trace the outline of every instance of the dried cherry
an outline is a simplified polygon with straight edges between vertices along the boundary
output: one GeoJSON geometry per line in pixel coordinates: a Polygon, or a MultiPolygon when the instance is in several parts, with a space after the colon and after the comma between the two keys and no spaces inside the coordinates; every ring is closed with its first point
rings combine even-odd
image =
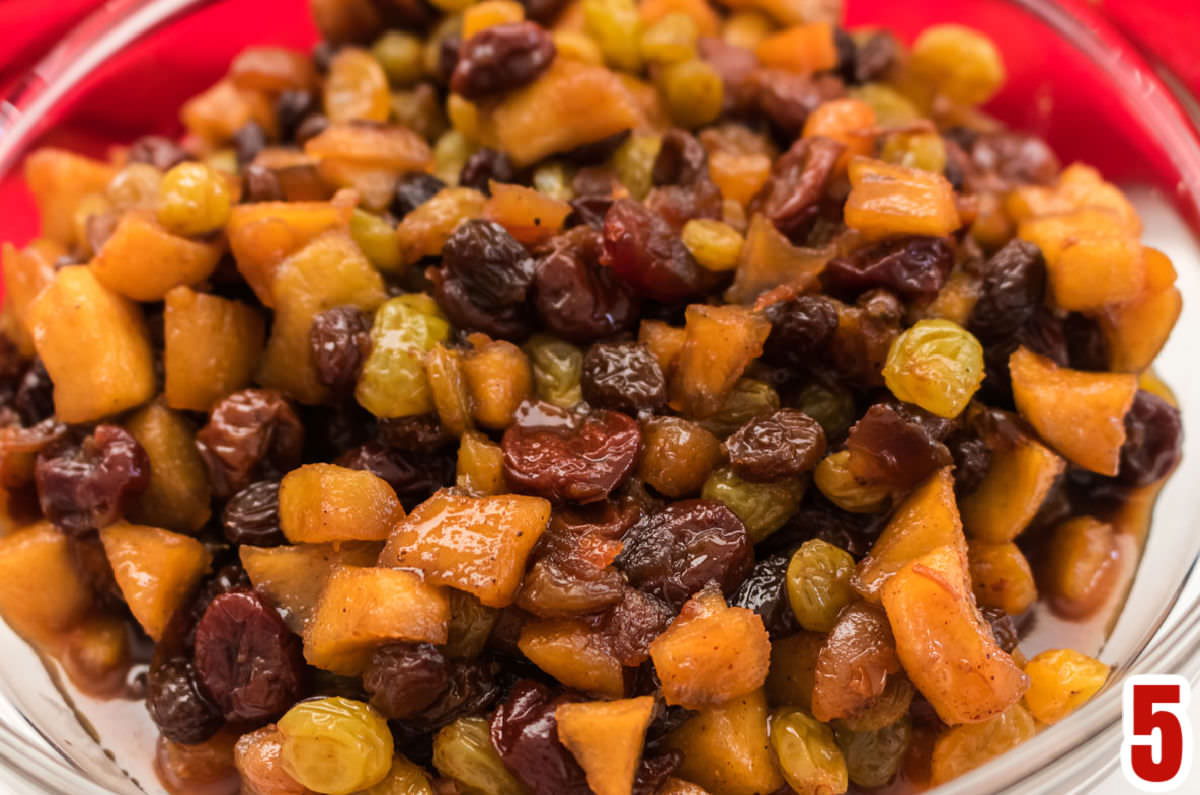
{"type": "Polygon", "coordinates": [[[882,403],[873,405],[851,429],[846,444],[854,457],[855,474],[875,483],[885,484],[899,490],[911,488],[937,469],[952,463],[952,457],[941,439],[948,431],[948,427],[915,407],[882,403]]]}
{"type": "Polygon", "coordinates": [[[586,795],[590,793],[583,771],[557,737],[556,708],[567,699],[561,696],[557,698],[547,686],[531,680],[521,680],[514,685],[505,701],[501,703],[491,721],[491,741],[506,766],[536,795],[586,795]]]}
{"type": "Polygon", "coordinates": [[[573,342],[585,343],[631,329],[638,319],[638,305],[630,290],[599,262],[603,250],[601,234],[589,226],[581,226],[557,236],[551,241],[549,252],[536,263],[534,287],[535,305],[542,323],[552,332],[573,342]]]}
{"type": "Polygon", "coordinates": [[[245,389],[223,398],[211,411],[209,422],[196,434],[196,445],[207,467],[214,494],[219,498],[227,498],[253,481],[278,477],[300,465],[303,450],[304,428],[290,403],[277,390],[245,389]]]}
{"type": "Polygon", "coordinates": [[[826,447],[825,433],[820,424],[802,411],[784,408],[766,416],[752,419],[727,438],[725,445],[730,463],[737,474],[744,479],[762,482],[803,474],[813,469],[824,455],[826,447]]]}
{"type": "Polygon", "coordinates": [[[45,517],[69,533],[78,534],[103,527],[119,519],[129,501],[148,486],[150,474],[149,459],[139,443],[120,426],[101,424],[77,446],[64,439],[38,453],[35,469],[35,479],[40,504],[45,517]]]}

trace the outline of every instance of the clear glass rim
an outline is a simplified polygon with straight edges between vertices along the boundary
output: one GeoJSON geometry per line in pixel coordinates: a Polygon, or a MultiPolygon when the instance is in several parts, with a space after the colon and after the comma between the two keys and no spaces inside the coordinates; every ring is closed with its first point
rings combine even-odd
{"type": "MultiPolygon", "coordinates": [[[[1066,720],[1039,733],[1036,742],[1025,743],[996,760],[936,789],[939,795],[972,795],[983,792],[1070,792],[1083,790],[1115,769],[1121,729],[1121,678],[1136,673],[1178,673],[1195,682],[1200,671],[1200,610],[1189,611],[1161,638],[1163,624],[1178,605],[1182,585],[1197,576],[1195,557],[1182,584],[1147,627],[1139,653],[1090,703],[1066,720]]],[[[0,102],[0,175],[12,169],[41,128],[50,109],[95,68],[124,47],[180,13],[208,4],[214,0],[113,0],[89,15],[0,102]]],[[[1194,209],[1200,205],[1200,139],[1177,99],[1130,46],[1114,49],[1097,30],[1051,0],[1005,0],[1035,16],[1061,35],[1121,87],[1123,96],[1147,99],[1138,109],[1151,122],[1181,177],[1178,189],[1194,209]]],[[[35,746],[14,727],[0,720],[0,763],[27,785],[63,795],[109,795],[110,791],[87,779],[53,738],[40,733],[50,747],[35,746]]],[[[0,686],[4,691],[20,685],[5,681],[0,686]]]]}

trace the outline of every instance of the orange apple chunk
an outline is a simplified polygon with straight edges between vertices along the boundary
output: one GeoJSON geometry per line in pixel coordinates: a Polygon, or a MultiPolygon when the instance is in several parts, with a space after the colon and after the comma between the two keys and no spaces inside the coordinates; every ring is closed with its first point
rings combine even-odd
{"type": "Polygon", "coordinates": [[[529,660],[568,688],[609,698],[620,698],[625,695],[625,671],[621,663],[593,629],[580,620],[549,619],[531,621],[523,626],[518,641],[518,647],[529,660]]]}
{"type": "Polygon", "coordinates": [[[1011,355],[1009,363],[1015,403],[1019,412],[1048,444],[1073,463],[1102,475],[1115,476],[1119,469],[1121,448],[1125,441],[1125,416],[1131,407],[1138,388],[1137,375],[1087,372],[1063,368],[1022,346],[1011,355]]]}
{"type": "Polygon", "coordinates": [[[1169,258],[1157,249],[1142,247],[1146,271],[1146,285],[1142,294],[1128,302],[1107,307],[1097,318],[1107,344],[1110,369],[1117,372],[1140,372],[1149,367],[1166,342],[1182,311],[1182,296],[1175,284],[1177,274],[1169,258]]]}
{"type": "Polygon", "coordinates": [[[673,406],[689,417],[703,418],[715,413],[747,366],[762,354],[763,345],[771,329],[771,324],[764,316],[745,307],[732,305],[714,306],[695,304],[686,308],[685,339],[670,382],[670,394],[673,406]]]}
{"type": "Polygon", "coordinates": [[[461,496],[442,490],[418,506],[397,525],[380,557],[379,565],[421,570],[429,582],[453,587],[473,594],[487,607],[505,607],[512,603],[520,586],[529,553],[546,528],[550,514],[550,503],[542,498],[510,494],[480,497],[461,496]]]}
{"type": "Polygon", "coordinates": [[[1028,679],[1010,656],[998,647],[987,623],[982,619],[969,588],[961,550],[945,545],[910,562],[883,585],[882,602],[893,631],[898,657],[910,680],[928,700],[942,720],[949,725],[980,722],[1000,714],[1019,701],[1028,686],[1028,679]]]}
{"type": "Polygon", "coordinates": [[[379,542],[345,542],[337,544],[304,544],[292,546],[258,547],[242,544],[238,548],[241,563],[254,587],[269,598],[274,605],[285,612],[284,619],[292,631],[301,634],[314,613],[321,594],[334,569],[342,565],[366,567],[374,565],[382,548],[379,542]]]}
{"type": "Polygon", "coordinates": [[[1066,462],[1052,451],[1033,439],[1023,436],[1010,442],[999,440],[991,445],[992,457],[988,472],[977,488],[961,500],[960,506],[964,528],[972,538],[991,543],[1002,543],[1014,540],[1031,522],[1058,478],[1065,471],[1066,462]]]}
{"type": "Polygon", "coordinates": [[[739,255],[733,284],[726,290],[724,297],[727,302],[750,305],[769,290],[782,286],[803,288],[813,283],[837,250],[832,246],[816,248],[795,245],[764,215],[756,212],[750,220],[739,255]]]}
{"type": "Polygon", "coordinates": [[[80,242],[75,239],[75,210],[88,194],[102,193],[116,172],[115,166],[61,149],[47,147],[36,150],[27,157],[24,164],[24,177],[37,205],[43,235],[65,246],[80,242]]]}
{"type": "Polygon", "coordinates": [[[171,288],[182,285],[193,285],[208,279],[216,267],[224,250],[224,241],[200,242],[170,234],[163,228],[149,211],[129,211],[124,214],[116,228],[89,265],[99,281],[114,291],[134,300],[146,302],[161,300],[171,288]]]}
{"type": "Polygon", "coordinates": [[[513,237],[523,244],[530,245],[544,241],[558,233],[572,209],[568,203],[551,197],[536,190],[519,185],[500,183],[492,181],[490,185],[491,196],[484,207],[484,217],[503,226],[513,237]]]}
{"type": "Polygon", "coordinates": [[[11,337],[22,355],[31,357],[35,354],[30,317],[30,308],[37,297],[53,279],[55,272],[53,262],[66,251],[59,245],[43,238],[18,251],[11,243],[4,243],[2,249],[3,288],[4,308],[12,317],[11,337]]]}
{"type": "Polygon", "coordinates": [[[1103,208],[1088,207],[1067,212],[1033,218],[1020,222],[1018,236],[1037,245],[1045,256],[1049,292],[1055,305],[1064,310],[1085,312],[1100,310],[1109,305],[1132,300],[1142,292],[1146,280],[1144,257],[1137,236],[1122,227],[1118,214],[1103,208]]]}
{"type": "Polygon", "coordinates": [[[196,291],[181,286],[170,290],[165,297],[164,335],[165,398],[170,408],[208,412],[220,398],[249,385],[263,349],[264,337],[264,319],[257,310],[243,303],[196,291]]]}
{"type": "Polygon", "coordinates": [[[696,709],[722,704],[763,687],[770,665],[770,642],[760,616],[744,608],[728,607],[720,591],[715,588],[706,588],[688,601],[670,627],[650,644],[650,654],[662,685],[663,696],[667,704],[696,709]]]}
{"type": "Polygon", "coordinates": [[[207,469],[195,445],[195,429],[183,415],[155,402],[140,410],[125,423],[125,428],[138,442],[146,453],[150,463],[150,477],[148,487],[135,498],[127,513],[131,521],[191,533],[201,530],[211,516],[211,493],[207,469]]]}
{"type": "Polygon", "coordinates": [[[0,613],[17,633],[30,640],[43,641],[52,639],[53,635],[70,629],[82,620],[89,610],[93,601],[93,592],[83,579],[75,565],[68,538],[48,521],[42,521],[0,538],[0,613]]]}
{"type": "Polygon", "coordinates": [[[869,553],[859,564],[853,578],[854,586],[864,598],[875,603],[879,603],[881,590],[888,579],[911,561],[936,548],[948,545],[960,552],[965,562],[967,547],[954,494],[954,480],[950,467],[934,474],[906,498],[897,509],[869,553]]]}
{"type": "Polygon", "coordinates": [[[379,541],[387,539],[395,525],[404,515],[403,509],[391,486],[387,482],[370,472],[350,469],[330,464],[317,463],[306,465],[287,474],[282,481],[279,494],[280,528],[291,543],[314,543],[348,541],[379,541]]]}
{"type": "Polygon", "coordinates": [[[304,657],[311,665],[340,675],[355,676],[361,673],[374,649],[388,642],[403,641],[442,644],[447,640],[450,614],[448,597],[444,589],[426,584],[414,573],[383,568],[342,565],[333,570],[321,594],[315,611],[304,632],[304,657]]]}
{"type": "Polygon", "coordinates": [[[60,420],[70,423],[88,422],[129,409],[149,400],[155,393],[153,358],[141,311],[136,304],[101,285],[89,269],[80,265],[58,269],[53,282],[38,296],[31,309],[35,346],[54,384],[55,413],[60,420]]]}
{"type": "Polygon", "coordinates": [[[762,690],[757,690],[720,706],[702,710],[665,738],[665,745],[683,752],[684,760],[676,772],[679,777],[696,783],[709,792],[721,795],[761,795],[775,792],[785,783],[774,759],[768,737],[766,700],[762,690]]]}
{"type": "Polygon", "coordinates": [[[654,699],[651,695],[633,699],[563,704],[555,710],[558,738],[572,754],[583,769],[589,786],[596,795],[631,795],[646,732],[654,711],[654,699]]]}
{"type": "Polygon", "coordinates": [[[117,583],[133,615],[152,639],[159,640],[169,620],[194,586],[208,569],[211,562],[211,554],[201,542],[191,537],[154,527],[130,524],[122,521],[101,529],[100,538],[117,583]]]}
{"type": "Polygon", "coordinates": [[[904,235],[947,236],[962,224],[956,207],[954,189],[943,175],[857,156],[851,159],[848,169],[851,189],[845,205],[845,220],[848,227],[859,231],[870,238],[904,235]]]}

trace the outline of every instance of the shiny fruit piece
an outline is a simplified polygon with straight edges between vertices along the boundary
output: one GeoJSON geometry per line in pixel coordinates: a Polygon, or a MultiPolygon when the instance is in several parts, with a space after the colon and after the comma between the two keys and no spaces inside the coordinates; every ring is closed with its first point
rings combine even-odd
{"type": "Polygon", "coordinates": [[[13,629],[26,638],[40,640],[70,629],[84,618],[94,599],[92,591],[76,568],[68,537],[48,522],[42,521],[0,538],[0,613],[13,629]],[[53,582],[53,588],[45,587],[53,582]]]}
{"type": "Polygon", "coordinates": [[[170,408],[207,412],[223,397],[249,385],[264,346],[264,319],[257,310],[243,303],[195,291],[185,285],[171,289],[165,296],[164,339],[165,399],[170,408]]]}
{"type": "Polygon", "coordinates": [[[765,689],[768,700],[772,706],[791,706],[811,711],[816,665],[820,651],[825,642],[825,634],[802,631],[796,634],[775,640],[772,644],[770,668],[765,689]]]}
{"type": "Polygon", "coordinates": [[[1034,217],[1021,222],[1018,228],[1019,238],[1036,243],[1046,259],[1049,292],[1055,305],[1067,311],[1099,311],[1110,305],[1135,299],[1145,289],[1146,271],[1142,248],[1136,236],[1122,228],[1117,214],[1101,208],[1086,208],[1065,213],[1034,217]]]}
{"type": "Polygon", "coordinates": [[[672,403],[688,416],[703,418],[715,413],[749,363],[762,354],[762,347],[770,331],[770,324],[766,318],[743,307],[733,306],[711,306],[695,304],[686,309],[685,340],[669,386],[672,403]]]}
{"type": "Polygon", "coordinates": [[[234,749],[234,763],[245,789],[257,795],[310,795],[311,791],[292,778],[282,766],[282,735],[273,723],[239,737],[234,749]]]}
{"type": "Polygon", "coordinates": [[[572,209],[568,203],[548,196],[536,190],[518,185],[499,183],[492,180],[490,197],[484,208],[483,217],[500,224],[517,240],[526,245],[533,245],[542,242],[559,233],[572,209]]]}
{"type": "Polygon", "coordinates": [[[381,541],[387,539],[396,523],[404,517],[404,511],[390,484],[370,472],[354,470],[329,464],[309,464],[287,474],[281,484],[279,495],[280,527],[291,543],[314,543],[352,541],[381,541]]]}
{"type": "Polygon", "coordinates": [[[1148,368],[1165,344],[1181,312],[1182,306],[1181,293],[1175,285],[1175,269],[1165,254],[1149,247],[1143,247],[1143,255],[1146,271],[1146,285],[1142,294],[1126,302],[1108,307],[1100,313],[1099,322],[1107,344],[1109,369],[1118,372],[1140,372],[1148,368]]]}
{"type": "Polygon", "coordinates": [[[98,281],[110,289],[133,300],[145,302],[161,300],[175,286],[197,284],[209,278],[220,260],[224,246],[219,242],[200,242],[171,234],[147,213],[132,211],[124,214],[116,228],[96,254],[89,266],[98,281]]]}
{"type": "Polygon", "coordinates": [[[461,364],[464,381],[472,408],[473,419],[482,427],[501,431],[511,425],[520,405],[533,394],[533,373],[528,357],[520,348],[505,340],[492,340],[482,334],[474,334],[468,337],[474,348],[462,357],[461,364]]]}
{"type": "Polygon", "coordinates": [[[1025,671],[1030,680],[1030,686],[1025,695],[1025,703],[1035,719],[1044,724],[1052,724],[1058,722],[1087,702],[1107,682],[1110,667],[1096,659],[1070,649],[1058,649],[1041,652],[1025,664],[1025,671]]]}
{"type": "Polygon", "coordinates": [[[378,557],[382,545],[372,542],[349,542],[337,544],[303,544],[294,546],[258,547],[242,543],[238,548],[239,558],[252,584],[283,612],[285,621],[293,632],[301,634],[315,612],[321,594],[333,571],[343,565],[365,567],[373,565],[378,557]]]}
{"type": "Polygon", "coordinates": [[[433,765],[440,774],[471,792],[485,793],[489,795],[527,795],[528,790],[507,768],[492,744],[488,719],[481,717],[466,717],[458,719],[438,732],[433,741],[433,765]]]}
{"type": "Polygon", "coordinates": [[[361,405],[377,417],[402,417],[423,414],[435,410],[424,366],[424,357],[435,345],[443,342],[449,337],[450,325],[435,302],[426,295],[413,293],[392,298],[377,309],[371,331],[372,349],[364,365],[355,390],[355,397],[361,405]]]}
{"type": "Polygon", "coordinates": [[[598,795],[630,795],[641,756],[645,734],[654,710],[654,698],[647,696],[640,698],[607,702],[565,703],[556,709],[557,735],[583,769],[591,789],[598,795]]]}
{"type": "Polygon", "coordinates": [[[528,622],[522,629],[517,646],[527,658],[566,687],[610,698],[620,698],[625,695],[625,679],[623,666],[596,631],[581,620],[567,619],[547,619],[528,622]]]}
{"type": "Polygon", "coordinates": [[[192,533],[203,527],[211,515],[211,494],[206,467],[195,446],[195,429],[182,415],[157,402],[144,408],[126,421],[125,427],[146,453],[149,460],[149,483],[144,491],[135,498],[127,510],[128,517],[136,522],[192,533]]]}
{"type": "Polygon", "coordinates": [[[760,63],[771,68],[777,68],[806,74],[834,69],[838,56],[834,41],[833,26],[827,22],[813,22],[808,24],[792,26],[766,37],[756,48],[755,53],[760,63]]]}
{"type": "Polygon", "coordinates": [[[1094,613],[1108,598],[1116,584],[1119,571],[1118,563],[1121,549],[1116,540],[1113,527],[1090,516],[1074,517],[1053,529],[1045,564],[1045,586],[1054,609],[1067,617],[1082,618],[1094,613]]]}
{"type": "Polygon", "coordinates": [[[725,795],[757,795],[774,792],[785,784],[772,753],[767,728],[768,717],[765,697],[761,691],[756,691],[719,706],[702,710],[665,738],[665,745],[683,752],[684,760],[676,772],[678,776],[697,783],[709,792],[725,795]]]}
{"type": "Polygon", "coordinates": [[[659,492],[673,499],[697,494],[720,457],[720,443],[713,434],[700,426],[681,418],[669,417],[653,417],[643,424],[643,448],[636,475],[659,492]]]}
{"type": "Polygon", "coordinates": [[[846,761],[835,741],[833,732],[829,726],[800,710],[782,709],[774,712],[770,718],[770,735],[771,745],[787,783],[794,792],[804,795],[838,794],[846,792],[849,784],[846,761]]]}
{"type": "Polygon", "coordinates": [[[30,310],[34,300],[53,279],[55,270],[52,263],[64,252],[60,246],[47,239],[40,239],[19,250],[10,243],[5,242],[1,248],[5,312],[10,314],[13,322],[9,335],[23,356],[31,357],[35,354],[30,317],[30,310]]]}
{"type": "Polygon", "coordinates": [[[900,334],[891,344],[883,373],[888,389],[900,400],[914,404],[940,417],[955,418],[962,412],[984,379],[984,357],[982,345],[971,333],[952,321],[941,319],[924,319],[900,334]]]}
{"type": "Polygon", "coordinates": [[[325,82],[323,99],[325,112],[329,119],[335,123],[355,120],[387,122],[389,111],[389,98],[387,77],[378,61],[365,50],[353,47],[347,47],[338,52],[329,65],[329,71],[325,82]]]}
{"type": "Polygon", "coordinates": [[[109,164],[57,148],[43,147],[32,152],[24,161],[24,176],[37,205],[43,235],[65,246],[83,242],[75,239],[73,220],[76,209],[85,196],[103,191],[116,172],[116,168],[109,164]]]}
{"type": "Polygon", "coordinates": [[[502,494],[508,489],[503,470],[503,449],[481,433],[473,430],[463,434],[459,447],[456,466],[456,485],[470,496],[478,497],[502,494]]]}
{"type": "Polygon", "coordinates": [[[848,169],[852,188],[846,202],[845,217],[848,226],[861,232],[869,238],[876,238],[906,234],[936,236],[947,236],[962,224],[954,200],[954,189],[942,175],[885,163],[863,157],[851,159],[848,169]]]}
{"type": "Polygon", "coordinates": [[[964,105],[979,105],[990,99],[999,89],[1005,79],[1004,63],[995,45],[985,34],[966,26],[951,24],[941,24],[926,28],[913,44],[909,67],[917,75],[933,84],[938,90],[953,102],[964,105]]]}
{"type": "Polygon", "coordinates": [[[300,702],[278,721],[278,730],[282,736],[281,757],[285,771],[300,784],[313,790],[330,795],[346,795],[375,785],[389,773],[393,756],[393,738],[384,718],[367,704],[342,697],[330,697],[300,702]]]}
{"type": "Polygon", "coordinates": [[[1066,461],[1032,438],[1023,436],[1008,445],[992,444],[991,463],[981,484],[960,501],[963,524],[968,535],[985,542],[1002,543],[1015,539],[1031,522],[1055,483],[1066,467],[1066,461]]]}
{"type": "Polygon", "coordinates": [[[853,557],[846,551],[820,539],[810,539],[802,544],[793,554],[788,564],[786,580],[788,601],[797,620],[804,629],[816,632],[827,632],[834,628],[840,611],[856,596],[851,581],[855,566],[853,557]]]}
{"type": "Polygon", "coordinates": [[[861,602],[849,606],[840,613],[820,649],[815,666],[811,714],[822,721],[856,718],[868,711],[883,695],[888,679],[898,673],[900,666],[887,618],[879,607],[861,602]]]}
{"type": "Polygon", "coordinates": [[[934,744],[931,762],[932,783],[936,785],[947,782],[991,760],[1033,737],[1037,729],[1033,716],[1022,704],[1014,704],[1006,710],[984,721],[952,727],[939,735],[934,744]]]}
{"type": "Polygon", "coordinates": [[[725,301],[746,305],[753,304],[759,296],[776,287],[787,285],[802,288],[814,282],[818,275],[835,253],[833,246],[818,247],[796,246],[764,214],[756,213],[751,217],[736,267],[734,282],[724,295],[725,301]]]}
{"type": "Polygon", "coordinates": [[[976,600],[980,606],[1000,609],[1010,615],[1020,615],[1030,608],[1037,599],[1038,594],[1032,570],[1024,554],[1017,545],[1009,542],[995,544],[973,540],[968,543],[969,570],[976,600]]]}

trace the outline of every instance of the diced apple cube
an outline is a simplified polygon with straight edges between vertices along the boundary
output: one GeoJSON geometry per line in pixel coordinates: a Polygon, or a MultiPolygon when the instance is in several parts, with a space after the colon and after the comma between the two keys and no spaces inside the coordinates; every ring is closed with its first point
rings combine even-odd
{"type": "Polygon", "coordinates": [[[75,239],[75,211],[85,196],[103,191],[116,172],[115,166],[61,149],[47,147],[36,150],[27,157],[24,164],[24,176],[38,208],[43,235],[67,247],[80,242],[75,239]]]}
{"type": "Polygon", "coordinates": [[[56,634],[70,629],[83,619],[91,607],[94,595],[75,565],[68,538],[48,521],[42,521],[0,538],[0,613],[15,631],[31,641],[49,641],[56,634]]]}
{"type": "Polygon", "coordinates": [[[365,567],[374,565],[382,548],[379,542],[346,542],[338,544],[304,544],[293,546],[259,547],[243,544],[238,547],[240,561],[254,587],[266,595],[274,605],[285,611],[285,620],[292,631],[301,634],[314,613],[322,591],[335,568],[343,565],[365,567]]]}
{"type": "Polygon", "coordinates": [[[145,490],[135,498],[128,511],[128,517],[135,522],[191,533],[201,530],[211,515],[211,493],[207,469],[195,445],[195,429],[183,415],[155,402],[139,411],[125,423],[125,427],[143,448],[150,462],[150,480],[145,490]]]}
{"type": "Polygon", "coordinates": [[[689,781],[694,781],[709,792],[721,795],[761,795],[778,791],[785,783],[773,756],[768,737],[766,700],[762,691],[758,690],[720,706],[701,711],[666,737],[665,745],[683,752],[685,758],[675,774],[689,781]]]}
{"type": "Polygon", "coordinates": [[[98,280],[112,290],[134,300],[146,302],[161,300],[171,288],[182,285],[194,285],[209,278],[216,267],[224,250],[224,241],[200,242],[171,234],[163,228],[149,211],[129,211],[124,214],[116,228],[89,265],[98,280]]]}
{"type": "Polygon", "coordinates": [[[598,795],[631,795],[646,732],[654,711],[654,697],[644,696],[636,699],[562,704],[555,712],[558,738],[573,755],[584,771],[590,788],[598,795]]]}
{"type": "Polygon", "coordinates": [[[625,669],[593,628],[579,620],[550,619],[530,621],[522,627],[518,643],[519,650],[532,662],[566,687],[580,691],[610,698],[620,698],[626,694],[625,669]]]}
{"type": "Polygon", "coordinates": [[[282,481],[279,494],[280,527],[291,543],[315,543],[359,540],[366,541],[386,540],[396,524],[405,514],[393,488],[381,478],[368,471],[354,470],[330,464],[316,463],[306,465],[287,474],[282,481]]]}
{"type": "Polygon", "coordinates": [[[965,530],[973,538],[992,543],[1008,542],[1017,537],[1033,519],[1052,487],[1066,467],[1066,461],[1038,442],[1026,436],[1009,443],[992,445],[992,458],[987,474],[977,488],[961,500],[960,506],[965,530]]]}
{"type": "Polygon", "coordinates": [[[263,349],[264,337],[264,320],[259,312],[246,304],[195,291],[181,285],[166,294],[164,316],[164,343],[165,399],[171,408],[207,412],[221,398],[249,385],[263,349]]]}
{"type": "Polygon", "coordinates": [[[771,329],[771,324],[764,316],[745,307],[732,305],[714,306],[696,304],[686,307],[685,339],[669,387],[672,406],[692,418],[703,418],[715,413],[748,365],[762,354],[763,345],[771,329]]]}

